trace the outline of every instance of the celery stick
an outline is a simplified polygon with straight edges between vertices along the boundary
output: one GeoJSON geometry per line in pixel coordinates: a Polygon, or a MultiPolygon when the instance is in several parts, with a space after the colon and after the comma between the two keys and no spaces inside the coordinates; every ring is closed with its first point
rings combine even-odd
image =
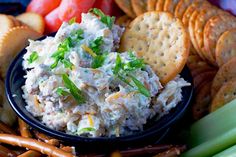
{"type": "Polygon", "coordinates": [[[236,144],[236,126],[235,128],[215,138],[201,144],[189,150],[181,155],[181,157],[209,157],[224,150],[229,147],[235,144],[236,144]]]}
{"type": "Polygon", "coordinates": [[[231,147],[213,156],[214,157],[235,157],[236,155],[236,145],[235,145],[231,147]]]}
{"type": "Polygon", "coordinates": [[[198,121],[191,126],[190,130],[189,145],[192,147],[196,146],[200,144],[208,141],[222,135],[223,134],[235,128],[236,128],[236,99],[229,103],[212,113],[211,113],[198,121]]]}

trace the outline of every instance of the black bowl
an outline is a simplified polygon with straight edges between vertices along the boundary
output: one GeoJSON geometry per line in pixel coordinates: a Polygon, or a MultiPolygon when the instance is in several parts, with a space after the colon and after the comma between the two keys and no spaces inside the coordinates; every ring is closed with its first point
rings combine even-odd
{"type": "MultiPolygon", "coordinates": [[[[156,141],[160,141],[163,136],[164,136],[171,126],[174,123],[183,115],[190,103],[192,96],[193,90],[193,86],[185,87],[183,89],[183,100],[168,114],[162,117],[160,120],[156,121],[151,120],[145,127],[144,131],[139,132],[133,135],[118,137],[102,137],[92,138],[82,137],[71,135],[66,134],[66,133],[54,130],[47,127],[29,113],[25,108],[26,103],[22,96],[23,92],[21,88],[25,81],[24,75],[26,74],[22,67],[23,55],[27,52],[24,48],[17,56],[13,61],[9,67],[5,84],[6,88],[7,97],[12,107],[19,117],[32,127],[50,136],[54,137],[63,141],[67,143],[75,145],[79,145],[85,147],[89,146],[89,149],[97,149],[101,146],[102,148],[109,146],[113,147],[132,146],[136,145],[145,144],[156,141]]],[[[187,67],[185,67],[181,73],[181,75],[184,79],[192,84],[192,77],[187,67]]],[[[38,39],[41,40],[45,38],[45,37],[38,39]]]]}

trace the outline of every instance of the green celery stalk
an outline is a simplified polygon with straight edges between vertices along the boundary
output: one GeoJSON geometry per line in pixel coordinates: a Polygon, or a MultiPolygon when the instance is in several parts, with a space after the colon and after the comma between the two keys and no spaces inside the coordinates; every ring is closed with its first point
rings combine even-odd
{"type": "Polygon", "coordinates": [[[224,133],[236,128],[236,116],[235,118],[236,112],[236,99],[229,103],[212,113],[211,113],[198,121],[191,126],[190,131],[189,145],[192,147],[196,146],[200,144],[208,141],[212,139],[216,138],[224,133]]]}
{"type": "Polygon", "coordinates": [[[236,111],[236,99],[235,99],[214,112],[208,115],[192,125],[190,129],[189,146],[192,148],[180,156],[183,157],[206,157],[211,156],[224,150],[231,146],[236,144],[236,117],[235,119],[236,111]]]}
{"type": "Polygon", "coordinates": [[[214,157],[232,157],[236,156],[236,145],[235,145],[231,147],[213,156],[214,157]]]}
{"type": "Polygon", "coordinates": [[[226,132],[220,136],[217,137],[201,144],[189,150],[181,155],[181,157],[209,157],[224,150],[233,145],[236,144],[236,126],[235,128],[227,132],[226,132]]]}

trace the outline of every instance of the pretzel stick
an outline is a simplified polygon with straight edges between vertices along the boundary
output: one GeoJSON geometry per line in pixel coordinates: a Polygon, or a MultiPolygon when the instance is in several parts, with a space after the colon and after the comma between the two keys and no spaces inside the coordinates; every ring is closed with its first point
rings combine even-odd
{"type": "Polygon", "coordinates": [[[0,156],[3,157],[15,157],[18,155],[13,151],[12,151],[1,145],[0,146],[0,156]]]}
{"type": "Polygon", "coordinates": [[[18,118],[18,121],[20,133],[22,137],[26,137],[31,138],[32,136],[30,132],[29,127],[22,119],[18,118]]]}
{"type": "MultiPolygon", "coordinates": [[[[172,145],[151,145],[153,146],[149,146],[142,148],[137,148],[126,150],[120,151],[120,153],[122,156],[123,157],[138,156],[140,156],[148,154],[155,154],[160,153],[169,149],[174,146],[172,145]]],[[[103,157],[107,156],[104,154],[100,154],[102,155],[93,155],[91,156],[98,157],[103,157]]]]}
{"type": "Polygon", "coordinates": [[[64,151],[56,147],[51,145],[34,139],[22,137],[20,136],[5,134],[0,134],[0,142],[8,144],[15,146],[24,147],[40,152],[49,156],[56,157],[76,157],[70,153],[64,151]]]}
{"type": "Polygon", "coordinates": [[[16,134],[14,130],[13,130],[6,124],[1,121],[0,122],[0,131],[4,133],[12,134],[16,134]]]}
{"type": "Polygon", "coordinates": [[[28,151],[16,157],[40,157],[43,155],[41,153],[31,150],[28,151]]]}
{"type": "Polygon", "coordinates": [[[34,130],[33,132],[34,132],[35,137],[45,142],[46,143],[47,143],[54,146],[59,146],[59,142],[60,144],[59,140],[55,139],[52,138],[44,134],[34,130]]]}
{"type": "Polygon", "coordinates": [[[185,146],[178,146],[180,147],[176,146],[178,147],[174,147],[164,152],[158,154],[153,157],[176,157],[180,155],[182,151],[183,152],[186,148],[185,146]]]}

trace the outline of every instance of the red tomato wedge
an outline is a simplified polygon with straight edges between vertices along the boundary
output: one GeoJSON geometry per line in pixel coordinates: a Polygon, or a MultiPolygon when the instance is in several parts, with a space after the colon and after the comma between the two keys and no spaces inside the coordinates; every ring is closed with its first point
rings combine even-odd
{"type": "Polygon", "coordinates": [[[29,12],[34,12],[39,14],[43,16],[47,15],[49,13],[60,5],[61,1],[62,0],[32,0],[27,7],[26,11],[29,12]]]}
{"type": "Polygon", "coordinates": [[[81,13],[85,13],[89,11],[89,9],[93,7],[95,0],[62,0],[62,1],[59,7],[59,17],[61,21],[69,21],[71,18],[76,17],[76,21],[79,22],[81,21],[81,13]]]}
{"type": "Polygon", "coordinates": [[[96,0],[94,4],[93,8],[98,8],[102,10],[106,15],[112,15],[113,4],[114,5],[115,4],[114,0],[96,0]]]}
{"type": "Polygon", "coordinates": [[[62,23],[62,22],[59,18],[58,14],[59,12],[59,8],[57,8],[55,9],[47,15],[45,17],[46,30],[46,34],[50,33],[55,32],[59,29],[62,23]]]}

